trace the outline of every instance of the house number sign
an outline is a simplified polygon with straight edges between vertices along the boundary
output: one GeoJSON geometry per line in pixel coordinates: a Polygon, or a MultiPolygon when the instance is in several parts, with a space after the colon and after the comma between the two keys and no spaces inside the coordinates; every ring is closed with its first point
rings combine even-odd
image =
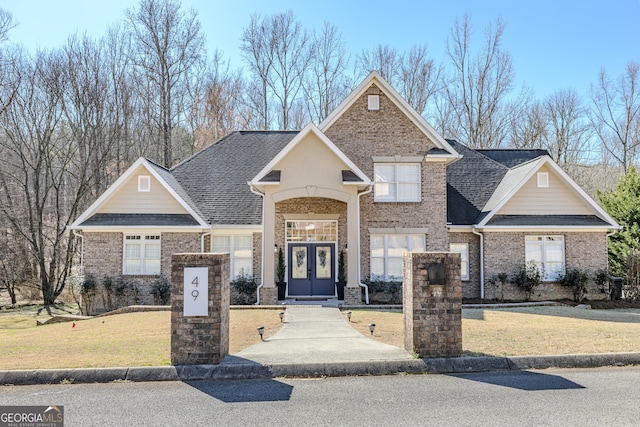
{"type": "Polygon", "coordinates": [[[184,316],[208,316],[208,267],[184,267],[184,316]]]}

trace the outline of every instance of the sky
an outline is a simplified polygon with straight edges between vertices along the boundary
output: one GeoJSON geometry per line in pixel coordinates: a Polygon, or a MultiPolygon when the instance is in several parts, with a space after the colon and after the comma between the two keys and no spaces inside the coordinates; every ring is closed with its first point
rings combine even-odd
{"type": "MultiPolygon", "coordinates": [[[[466,12],[470,13],[474,31],[473,43],[480,43],[486,26],[500,17],[506,24],[503,46],[513,57],[517,87],[527,86],[541,99],[559,89],[574,89],[585,97],[602,67],[612,76],[620,76],[629,61],[640,62],[640,0],[539,0],[533,1],[509,0],[447,1],[419,0],[408,1],[354,0],[182,0],[183,9],[196,9],[206,37],[209,52],[219,49],[234,68],[241,68],[243,64],[239,49],[242,31],[249,23],[251,14],[267,15],[290,10],[307,30],[320,29],[325,21],[335,24],[343,35],[347,52],[355,56],[364,49],[372,49],[380,43],[406,52],[415,44],[427,44],[430,56],[438,63],[446,61],[446,41],[455,20],[466,12]]],[[[0,8],[10,11],[19,25],[10,34],[10,41],[22,44],[30,51],[60,47],[73,32],[101,37],[110,25],[123,20],[125,10],[136,6],[137,0],[90,1],[84,0],[0,0],[0,8]]]]}

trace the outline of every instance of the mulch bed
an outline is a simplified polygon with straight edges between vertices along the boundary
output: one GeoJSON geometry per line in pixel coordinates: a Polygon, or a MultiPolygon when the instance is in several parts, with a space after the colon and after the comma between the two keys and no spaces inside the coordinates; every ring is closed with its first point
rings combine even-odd
{"type": "MultiPolygon", "coordinates": [[[[640,309],[640,300],[624,300],[602,301],[598,300],[592,301],[585,299],[582,304],[590,305],[593,309],[626,309],[630,308],[635,309],[640,309]]],[[[463,299],[463,304],[490,304],[494,303],[499,304],[500,300],[478,299],[463,299]]],[[[579,305],[570,299],[553,300],[553,301],[564,305],[573,306],[579,305]]],[[[514,303],[515,302],[525,302],[523,301],[505,301],[504,302],[514,303]]]]}

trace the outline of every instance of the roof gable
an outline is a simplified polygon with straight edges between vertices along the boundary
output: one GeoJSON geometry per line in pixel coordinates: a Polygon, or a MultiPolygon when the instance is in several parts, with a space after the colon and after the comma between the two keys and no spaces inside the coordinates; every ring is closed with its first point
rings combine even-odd
{"type": "MultiPolygon", "coordinates": [[[[560,168],[548,155],[547,155],[513,168],[509,170],[485,207],[486,214],[478,224],[479,228],[487,225],[523,188],[526,184],[536,179],[535,174],[542,170],[554,175],[567,191],[575,195],[576,199],[580,201],[584,206],[585,210],[576,214],[592,213],[607,223],[610,228],[617,228],[618,224],[560,168]]],[[[555,203],[549,198],[545,198],[544,201],[538,201],[538,203],[555,203]]],[[[557,215],[569,214],[572,212],[552,212],[557,215]]]]}
{"type": "MultiPolygon", "coordinates": [[[[72,229],[80,229],[85,222],[96,214],[137,214],[141,215],[150,214],[191,215],[198,227],[206,227],[207,225],[202,219],[197,210],[180,195],[182,191],[177,183],[172,186],[167,181],[167,170],[144,158],[139,158],[88,208],[68,227],[72,229]],[[168,208],[168,212],[162,212],[162,205],[152,204],[146,204],[138,200],[136,204],[130,208],[126,206],[119,210],[117,200],[122,191],[127,191],[138,186],[136,177],[147,172],[151,179],[151,194],[157,184],[161,187],[155,191],[171,198],[172,206],[168,208]]],[[[89,225],[95,225],[90,220],[89,225]]]]}
{"type": "Polygon", "coordinates": [[[334,144],[313,123],[310,123],[302,130],[250,181],[251,185],[258,186],[279,183],[270,179],[274,174],[275,170],[284,160],[288,156],[300,146],[310,139],[315,139],[320,143],[342,163],[346,168],[341,169],[341,175],[344,183],[357,184],[367,186],[371,184],[371,180],[334,144]],[[344,179],[345,175],[349,178],[345,181],[344,179]]]}
{"type": "MultiPolygon", "coordinates": [[[[336,120],[342,116],[356,101],[359,97],[363,95],[371,85],[375,84],[413,123],[422,132],[440,149],[445,150],[446,155],[452,160],[459,158],[459,154],[455,150],[422,116],[415,111],[389,83],[384,80],[378,72],[372,71],[329,115],[322,122],[318,127],[322,132],[326,132],[336,120]]],[[[438,157],[445,157],[442,153],[438,153],[438,157]]]]}

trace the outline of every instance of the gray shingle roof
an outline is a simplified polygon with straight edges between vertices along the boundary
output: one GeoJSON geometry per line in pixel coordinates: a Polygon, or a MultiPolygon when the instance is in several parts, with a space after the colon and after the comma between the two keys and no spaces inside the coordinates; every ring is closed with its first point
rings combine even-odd
{"type": "Polygon", "coordinates": [[[457,152],[464,157],[447,167],[447,219],[449,223],[456,225],[469,225],[479,223],[499,202],[506,195],[518,184],[531,167],[535,167],[533,160],[547,154],[547,150],[505,150],[501,149],[491,150],[473,150],[453,140],[447,140],[457,152]]]}
{"type": "Polygon", "coordinates": [[[121,214],[99,213],[92,216],[82,223],[81,226],[196,226],[200,224],[189,214],[121,214]]]}
{"type": "Polygon", "coordinates": [[[205,220],[211,224],[241,225],[246,224],[262,224],[262,201],[260,197],[252,193],[247,182],[252,179],[297,135],[298,131],[235,131],[172,168],[171,173],[201,211],[205,220]]]}
{"type": "Polygon", "coordinates": [[[610,226],[609,223],[594,215],[496,215],[489,221],[487,225],[494,226],[610,226]]]}

